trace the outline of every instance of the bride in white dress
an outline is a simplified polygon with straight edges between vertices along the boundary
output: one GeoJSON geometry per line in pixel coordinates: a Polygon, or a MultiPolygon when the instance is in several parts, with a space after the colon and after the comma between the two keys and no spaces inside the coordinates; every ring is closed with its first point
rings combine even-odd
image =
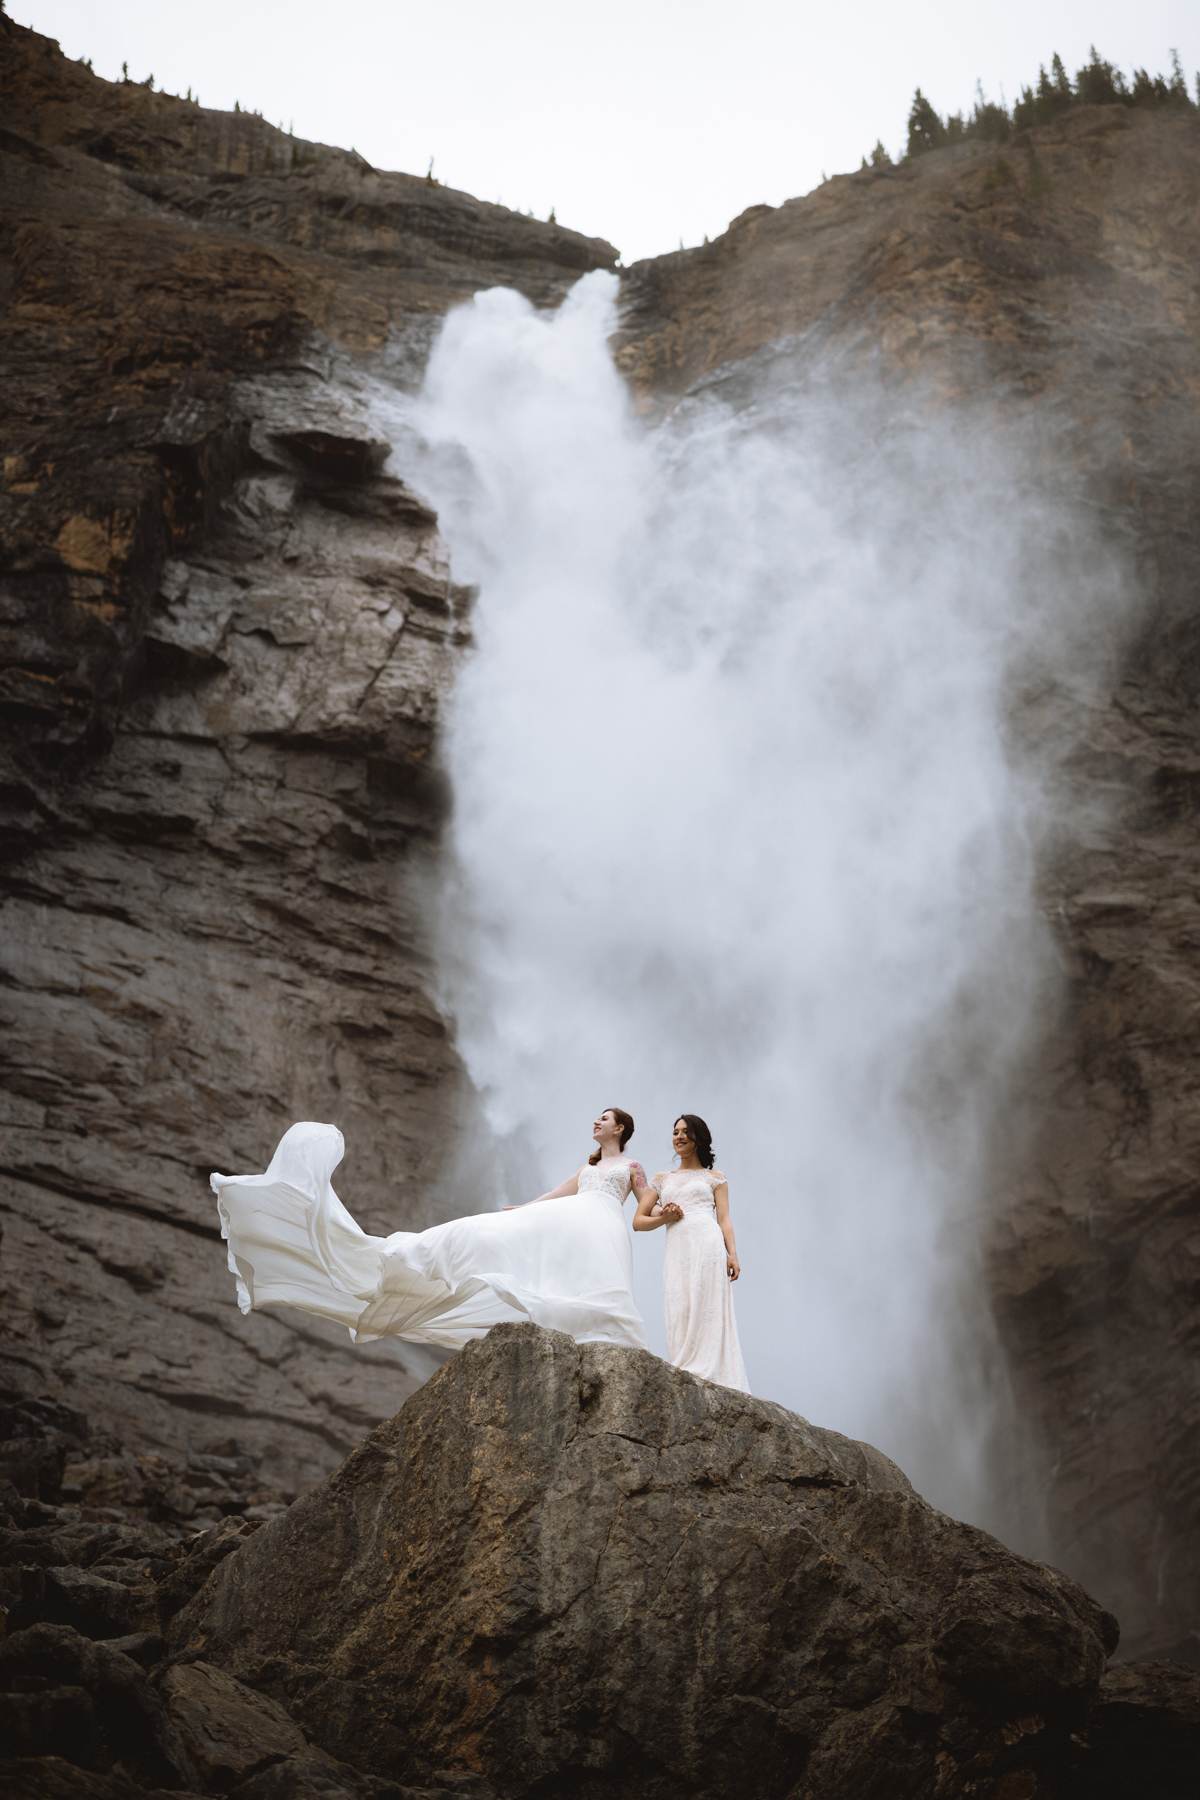
{"type": "Polygon", "coordinates": [[[679,1168],[655,1175],[640,1199],[632,1227],[638,1231],[667,1227],[664,1263],[664,1306],[668,1362],[721,1385],[750,1392],[734,1314],[732,1286],[741,1273],[730,1211],[726,1176],[715,1168],[711,1134],[702,1117],[688,1114],[676,1119],[672,1135],[679,1168]]]}
{"type": "Polygon", "coordinates": [[[608,1108],[593,1123],[595,1151],[587,1163],[537,1204],[478,1213],[417,1232],[398,1231],[382,1238],[364,1232],[334,1192],[330,1179],[344,1152],[342,1133],[332,1124],[298,1123],[285,1132],[265,1173],[211,1178],[241,1311],[284,1304],[344,1324],[357,1341],[392,1336],[456,1349],[499,1323],[529,1320],[587,1341],[646,1347],[643,1321],[633,1298],[631,1246],[622,1207],[631,1190],[640,1197],[648,1191],[641,1166],[623,1154],[634,1120],[620,1108],[608,1108]]]}

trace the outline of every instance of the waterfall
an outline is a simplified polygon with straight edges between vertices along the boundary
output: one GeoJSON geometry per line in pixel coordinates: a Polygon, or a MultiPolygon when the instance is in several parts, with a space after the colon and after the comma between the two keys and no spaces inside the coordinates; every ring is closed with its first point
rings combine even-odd
{"type": "MultiPolygon", "coordinates": [[[[1052,964],[1033,893],[1034,856],[1051,814],[1046,767],[1009,742],[1013,696],[1082,668],[1081,599],[1113,583],[1102,555],[1080,553],[1080,528],[1040,497],[1023,453],[978,415],[926,404],[861,376],[840,384],[800,347],[729,399],[718,382],[656,425],[640,422],[610,356],[617,283],[593,273],[551,314],[504,289],[482,293],[445,320],[411,422],[422,437],[421,480],[439,514],[456,580],[477,586],[473,642],[449,710],[444,749],[454,800],[442,881],[444,1000],[487,1121],[524,1198],[561,1179],[587,1154],[594,1111],[615,1103],[637,1115],[633,1152],[650,1171],[669,1166],[671,1122],[685,1109],[707,1118],[729,1186],[744,1271],[735,1300],[753,1390],[889,1451],[937,1503],[977,1519],[986,1513],[981,1454],[997,1374],[978,1272],[979,1218],[1010,1075],[1035,1023],[1052,964]]],[[[640,1304],[659,1348],[661,1232],[633,1241],[640,1304]]],[[[504,1195],[464,1193],[462,1210],[478,1210],[504,1195]]]]}

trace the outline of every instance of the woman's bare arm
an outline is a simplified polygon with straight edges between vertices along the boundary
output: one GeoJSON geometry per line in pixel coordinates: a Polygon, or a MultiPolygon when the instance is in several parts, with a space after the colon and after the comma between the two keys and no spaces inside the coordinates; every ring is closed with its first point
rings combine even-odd
{"type": "Polygon", "coordinates": [[[638,1206],[631,1222],[633,1231],[650,1231],[676,1222],[682,1215],[681,1209],[672,1203],[660,1204],[659,1187],[664,1177],[659,1173],[648,1183],[640,1164],[634,1164],[635,1176],[632,1184],[638,1206]]]}
{"type": "Polygon", "coordinates": [[[724,1241],[726,1250],[727,1272],[729,1279],[736,1281],[741,1273],[734,1232],[730,1212],[728,1186],[726,1179],[720,1171],[714,1171],[716,1177],[713,1190],[716,1216],[724,1241]]]}
{"type": "MultiPolygon", "coordinates": [[[[520,1205],[527,1205],[557,1198],[573,1196],[578,1193],[579,1170],[555,1188],[520,1205]]],[[[510,1205],[503,1208],[503,1210],[518,1210],[516,1206],[510,1205]]]]}

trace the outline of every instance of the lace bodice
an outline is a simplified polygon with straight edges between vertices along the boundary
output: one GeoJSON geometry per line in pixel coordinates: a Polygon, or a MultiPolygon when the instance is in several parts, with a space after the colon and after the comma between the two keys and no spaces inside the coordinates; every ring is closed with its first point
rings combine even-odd
{"type": "Polygon", "coordinates": [[[605,1192],[622,1204],[630,1192],[632,1181],[632,1162],[627,1158],[604,1163],[583,1165],[578,1177],[578,1193],[598,1191],[605,1192]]]}
{"type": "Polygon", "coordinates": [[[680,1206],[684,1212],[699,1211],[713,1211],[715,1206],[713,1189],[725,1181],[724,1175],[718,1170],[687,1170],[681,1169],[656,1177],[654,1182],[662,1202],[670,1201],[680,1206]]]}

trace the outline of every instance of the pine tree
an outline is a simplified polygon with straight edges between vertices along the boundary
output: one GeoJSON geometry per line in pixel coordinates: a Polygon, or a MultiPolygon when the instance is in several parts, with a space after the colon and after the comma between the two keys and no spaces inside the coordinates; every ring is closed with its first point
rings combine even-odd
{"type": "Polygon", "coordinates": [[[939,116],[918,87],[915,91],[909,114],[907,134],[907,153],[910,157],[939,147],[946,139],[946,130],[939,116]]]}
{"type": "Polygon", "coordinates": [[[1186,104],[1190,104],[1186,80],[1178,51],[1172,48],[1169,53],[1171,66],[1171,77],[1167,87],[1171,100],[1186,104]]]}
{"type": "Polygon", "coordinates": [[[1110,104],[1123,97],[1126,91],[1123,77],[1114,69],[1113,65],[1101,59],[1094,44],[1089,50],[1090,62],[1077,73],[1075,84],[1076,95],[1081,104],[1090,105],[1110,104]]]}
{"type": "Polygon", "coordinates": [[[1055,109],[1055,91],[1044,65],[1039,65],[1038,83],[1036,93],[1036,118],[1038,123],[1044,123],[1053,117],[1055,109]]]}
{"type": "Polygon", "coordinates": [[[122,83],[129,83],[128,63],[123,61],[122,66],[122,83]]]}
{"type": "Polygon", "coordinates": [[[870,154],[870,166],[874,168],[887,168],[893,166],[891,157],[881,139],[877,139],[876,143],[870,154]]]}
{"type": "Polygon", "coordinates": [[[234,113],[241,113],[240,103],[236,98],[235,100],[234,113]]]}
{"type": "Polygon", "coordinates": [[[966,128],[966,135],[987,142],[1002,143],[1008,139],[1011,131],[1011,122],[1005,107],[986,98],[981,81],[977,80],[975,107],[966,128]]]}
{"type": "Polygon", "coordinates": [[[1145,68],[1137,68],[1134,72],[1130,98],[1133,104],[1139,106],[1151,106],[1157,104],[1159,97],[1156,91],[1154,79],[1145,68]]]}
{"type": "MultiPolygon", "coordinates": [[[[1178,52],[1170,51],[1170,78],[1135,68],[1131,81],[1091,45],[1088,61],[1071,82],[1059,53],[1053,53],[1048,69],[1040,65],[1036,87],[1024,84],[1010,114],[1005,104],[987,100],[980,82],[976,83],[976,102],[969,117],[958,111],[942,119],[918,87],[914,94],[908,118],[907,157],[959,141],[1005,142],[1012,134],[1049,121],[1076,105],[1200,106],[1200,70],[1195,74],[1195,102],[1191,96],[1178,52]]],[[[880,142],[873,153],[862,158],[861,169],[886,166],[889,160],[880,142]]],[[[1011,180],[1011,171],[1005,171],[1003,180],[1011,180]]]]}

